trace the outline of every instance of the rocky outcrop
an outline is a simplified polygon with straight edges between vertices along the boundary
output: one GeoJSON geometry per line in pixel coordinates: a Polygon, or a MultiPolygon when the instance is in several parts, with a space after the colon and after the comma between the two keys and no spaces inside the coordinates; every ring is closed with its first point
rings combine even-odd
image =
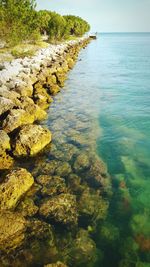
{"type": "Polygon", "coordinates": [[[26,225],[26,221],[23,216],[19,215],[21,214],[15,212],[15,213],[7,211],[3,212],[0,212],[0,251],[2,251],[8,253],[13,250],[19,247],[23,242],[25,238],[26,225]]]}
{"type": "Polygon", "coordinates": [[[39,211],[40,215],[46,218],[54,220],[56,222],[61,223],[65,225],[72,225],[72,226],[77,224],[77,212],[76,199],[74,195],[68,194],[61,194],[55,197],[51,198],[50,198],[44,201],[44,203],[40,206],[40,210],[39,211]]]}
{"type": "Polygon", "coordinates": [[[22,127],[21,128],[15,139],[13,147],[14,147],[13,152],[14,155],[18,157],[23,156],[33,156],[37,154],[40,151],[48,144],[51,142],[51,134],[49,130],[42,127],[38,125],[26,125],[22,127]]]}
{"type": "Polygon", "coordinates": [[[12,170],[6,177],[3,183],[1,184],[0,185],[0,210],[10,210],[15,208],[19,201],[29,189],[30,189],[34,182],[34,180],[31,174],[24,169],[20,168],[21,169],[12,170]]]}

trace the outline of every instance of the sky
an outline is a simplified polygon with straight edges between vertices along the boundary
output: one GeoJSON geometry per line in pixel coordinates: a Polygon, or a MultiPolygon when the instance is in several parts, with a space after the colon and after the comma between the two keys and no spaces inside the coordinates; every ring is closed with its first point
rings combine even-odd
{"type": "Polygon", "coordinates": [[[36,0],[37,4],[37,9],[45,9],[55,11],[63,15],[70,14],[77,15],[85,19],[90,23],[91,27],[91,31],[96,32],[94,31],[101,32],[150,32],[150,0],[36,0]]]}

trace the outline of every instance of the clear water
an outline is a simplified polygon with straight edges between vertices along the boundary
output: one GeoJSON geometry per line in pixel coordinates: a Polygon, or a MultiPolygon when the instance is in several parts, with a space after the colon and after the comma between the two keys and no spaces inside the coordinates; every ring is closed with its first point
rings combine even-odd
{"type": "Polygon", "coordinates": [[[150,162],[150,34],[101,34],[96,41],[92,42],[80,55],[81,60],[70,74],[64,90],[61,94],[56,97],[56,101],[50,109],[50,118],[57,114],[61,113],[63,118],[66,118],[65,123],[66,130],[71,127],[71,120],[76,120],[81,118],[83,113],[90,123],[94,122],[92,138],[88,129],[88,140],[107,164],[109,172],[112,177],[113,193],[107,218],[104,223],[99,225],[95,238],[97,245],[103,252],[103,260],[99,262],[96,266],[109,267],[146,267],[150,266],[150,162]],[[76,117],[71,119],[71,115],[76,117]],[[97,142],[97,148],[94,146],[97,142]],[[58,99],[60,102],[58,106],[58,99]]]}
{"type": "MultiPolygon", "coordinates": [[[[36,177],[37,167],[38,163],[41,172],[45,171],[45,163],[49,164],[53,158],[60,164],[68,161],[73,171],[75,173],[73,161],[69,155],[74,154],[73,158],[80,153],[85,152],[93,157],[97,154],[104,160],[108,167],[109,172],[112,178],[112,187],[113,193],[109,200],[110,203],[107,217],[96,225],[96,232],[91,233],[90,238],[92,238],[96,244],[98,257],[96,261],[88,260],[83,261],[86,256],[86,243],[85,245],[85,253],[81,254],[81,250],[77,251],[75,255],[69,255],[72,246],[74,242],[69,235],[69,229],[64,239],[69,240],[71,245],[66,245],[68,251],[61,249],[62,253],[58,259],[68,263],[70,267],[76,266],[99,267],[150,267],[150,117],[150,34],[100,34],[96,41],[91,42],[85,50],[82,50],[79,56],[79,60],[74,68],[70,73],[64,88],[55,98],[54,103],[50,106],[48,119],[44,123],[49,127],[53,134],[52,148],[46,152],[33,162],[24,162],[28,167],[32,169],[35,163],[33,173],[36,177]],[[70,258],[75,260],[71,263],[70,258]]],[[[42,244],[40,248],[42,255],[31,264],[28,263],[24,266],[42,266],[44,257],[48,263],[51,259],[46,257],[48,248],[42,244]]],[[[63,244],[62,239],[64,232],[63,227],[59,229],[60,233],[60,245],[63,244]]]]}

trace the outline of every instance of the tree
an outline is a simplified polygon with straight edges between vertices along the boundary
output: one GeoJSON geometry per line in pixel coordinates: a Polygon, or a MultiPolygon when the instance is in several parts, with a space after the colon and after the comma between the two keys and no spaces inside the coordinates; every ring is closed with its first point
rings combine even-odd
{"type": "Polygon", "coordinates": [[[61,40],[67,36],[65,35],[69,32],[66,31],[66,26],[67,24],[65,18],[58,14],[54,12],[51,12],[51,18],[49,22],[49,28],[48,33],[50,37],[50,40],[56,41],[57,40],[61,40]]]}
{"type": "Polygon", "coordinates": [[[45,32],[48,33],[49,29],[49,22],[51,18],[51,12],[46,10],[40,10],[38,13],[38,21],[39,29],[41,34],[44,34],[45,32]]]}
{"type": "Polygon", "coordinates": [[[33,34],[37,31],[37,13],[35,10],[35,0],[0,0],[0,11],[1,17],[0,21],[1,27],[0,37],[4,39],[9,43],[14,44],[16,44],[23,41],[24,40],[28,39],[33,34]]]}

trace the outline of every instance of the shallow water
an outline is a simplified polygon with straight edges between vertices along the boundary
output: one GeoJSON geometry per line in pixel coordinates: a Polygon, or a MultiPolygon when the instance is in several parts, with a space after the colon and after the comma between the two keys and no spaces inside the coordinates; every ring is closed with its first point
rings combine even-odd
{"type": "MultiPolygon", "coordinates": [[[[93,160],[97,161],[97,153],[107,165],[112,179],[112,190],[109,182],[105,179],[106,192],[101,193],[106,202],[101,205],[105,211],[108,200],[110,202],[107,217],[97,212],[99,208],[96,193],[92,191],[90,201],[94,198],[95,211],[93,220],[95,224],[90,224],[83,218],[79,223],[79,227],[87,231],[83,238],[85,247],[87,242],[87,250],[81,249],[72,252],[72,246],[75,239],[74,234],[70,234],[70,230],[64,230],[63,226],[56,228],[61,253],[55,258],[67,262],[68,266],[107,267],[150,267],[150,196],[150,181],[149,177],[150,169],[150,122],[149,118],[150,112],[149,106],[150,102],[150,34],[101,34],[96,41],[92,41],[85,50],[80,51],[79,59],[73,70],[70,72],[64,88],[54,99],[53,103],[50,107],[47,120],[42,123],[52,131],[53,137],[52,146],[33,161],[20,163],[33,171],[34,176],[49,173],[49,165],[52,159],[60,165],[69,162],[73,173],[80,175],[80,171],[75,169],[75,160],[78,154],[85,153],[90,156],[93,160]],[[96,243],[96,249],[91,250],[90,246],[94,246],[91,240],[96,243]],[[88,248],[91,253],[87,260],[88,248]],[[100,219],[96,220],[99,215],[100,219]]],[[[48,254],[48,245],[42,241],[35,250],[34,259],[32,263],[27,262],[27,266],[42,266],[44,262],[48,262],[52,259],[48,254]]],[[[87,171],[81,173],[82,186],[88,190],[84,182],[87,171]]],[[[68,182],[67,174],[68,170],[65,165],[65,169],[61,175],[68,182]]],[[[80,200],[80,195],[76,197],[80,200]]]]}
{"type": "Polygon", "coordinates": [[[150,266],[150,207],[150,181],[149,177],[150,169],[150,107],[150,34],[101,34],[96,41],[92,42],[80,55],[81,60],[70,74],[63,93],[56,97],[56,101],[50,110],[50,117],[59,114],[61,109],[62,117],[66,118],[65,126],[71,127],[72,121],[72,116],[79,117],[84,113],[85,117],[89,119],[89,123],[94,122],[92,138],[87,130],[90,143],[92,139],[92,146],[95,150],[94,144],[97,139],[97,152],[103,159],[107,163],[109,171],[112,177],[114,194],[110,202],[110,207],[107,218],[103,225],[99,225],[96,235],[96,240],[97,244],[104,253],[103,261],[96,266],[110,267],[125,266],[142,266],[146,267],[150,266]]]}

